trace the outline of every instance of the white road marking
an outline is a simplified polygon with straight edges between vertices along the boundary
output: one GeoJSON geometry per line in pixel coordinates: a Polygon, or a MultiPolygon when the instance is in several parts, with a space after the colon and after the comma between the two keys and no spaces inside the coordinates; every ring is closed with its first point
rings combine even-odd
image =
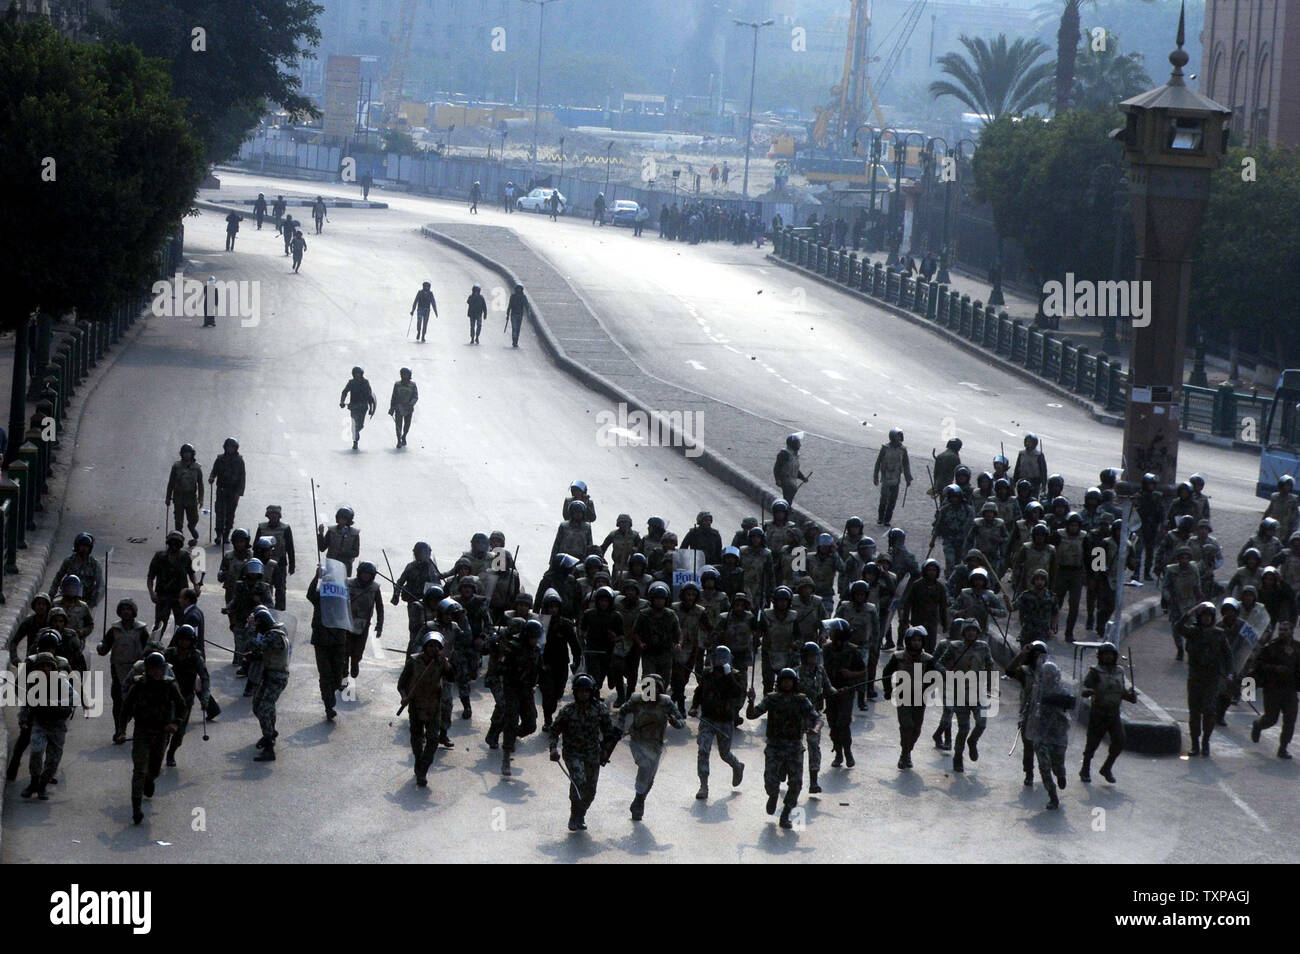
{"type": "Polygon", "coordinates": [[[843,375],[836,371],[829,369],[825,369],[820,372],[825,376],[834,380],[841,381],[847,380],[843,375]]]}
{"type": "MultiPolygon", "coordinates": [[[[741,354],[741,351],[733,346],[728,344],[724,344],[724,347],[728,350],[733,352],[737,354],[741,354]]],[[[714,339],[717,340],[722,340],[720,339],[714,339]]]]}
{"type": "Polygon", "coordinates": [[[850,412],[838,407],[834,407],[834,410],[839,413],[846,416],[850,416],[850,412]]]}
{"type": "Polygon", "coordinates": [[[687,359],[687,363],[695,370],[708,370],[703,364],[696,360],[692,359],[687,359]]]}
{"type": "Polygon", "coordinates": [[[1250,808],[1248,804],[1227,785],[1225,781],[1219,779],[1218,786],[1247,817],[1251,820],[1263,831],[1267,833],[1271,830],[1258,815],[1250,808]]]}
{"type": "Polygon", "coordinates": [[[626,440],[628,444],[638,446],[645,445],[647,441],[644,435],[635,433],[627,429],[621,428],[610,428],[608,432],[618,435],[626,440]]]}

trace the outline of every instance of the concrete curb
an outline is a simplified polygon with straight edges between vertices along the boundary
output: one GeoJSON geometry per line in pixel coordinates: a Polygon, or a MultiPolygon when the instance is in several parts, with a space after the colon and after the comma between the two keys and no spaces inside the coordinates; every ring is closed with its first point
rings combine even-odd
{"type": "MultiPolygon", "coordinates": [[[[328,208],[358,208],[387,209],[389,204],[381,202],[339,199],[327,201],[328,208]]],[[[286,207],[292,207],[297,206],[311,208],[314,204],[314,200],[304,199],[286,200],[286,207]]],[[[229,199],[225,201],[235,204],[251,206],[255,203],[256,199],[229,199]]],[[[266,219],[272,218],[268,211],[266,219]]],[[[206,200],[196,200],[196,203],[206,200]]]]}
{"type": "MultiPolygon", "coordinates": [[[[628,405],[630,409],[639,410],[658,418],[675,438],[681,437],[676,428],[643,401],[603,376],[570,357],[556,339],[540,308],[534,304],[533,308],[539,337],[552,360],[564,371],[589,388],[628,405]]],[[[767,484],[703,442],[697,442],[698,456],[687,458],[713,476],[735,488],[752,499],[761,501],[770,511],[770,503],[778,497],[768,489],[767,484]]],[[[425,237],[438,241],[494,271],[512,286],[518,282],[507,267],[491,259],[464,243],[429,226],[423,226],[420,231],[425,237]]],[[[798,519],[814,522],[823,527],[834,527],[832,523],[808,511],[792,506],[792,514],[798,519]]],[[[675,447],[685,457],[686,446],[675,447]]],[[[581,302],[576,293],[573,301],[581,302]]]]}
{"type": "MultiPolygon", "coordinates": [[[[59,501],[57,512],[44,511],[41,527],[27,533],[27,547],[14,588],[5,593],[6,602],[0,616],[0,631],[5,632],[7,645],[37,592],[49,566],[54,540],[60,531],[66,504],[66,486],[69,474],[74,470],[77,454],[77,439],[82,418],[101,382],[130,344],[142,333],[147,324],[147,309],[114,345],[110,345],[70,399],[68,420],[63,426],[59,443],[64,449],[63,460],[52,468],[46,501],[59,501]]],[[[9,752],[6,720],[0,717],[0,750],[7,760],[9,752]]],[[[3,843],[3,811],[6,782],[0,782],[0,851],[3,843]]]]}
{"type": "MultiPolygon", "coordinates": [[[[1022,367],[967,340],[911,311],[875,298],[861,291],[849,288],[805,267],[781,259],[773,253],[767,253],[765,257],[769,262],[808,277],[820,283],[926,329],[950,344],[993,364],[1001,370],[1012,374],[1088,412],[1096,420],[1107,425],[1123,427],[1124,417],[1105,410],[1094,403],[1022,367]]],[[[1183,439],[1212,446],[1256,454],[1260,452],[1260,445],[1233,439],[1184,430],[1179,433],[1183,439]]]]}

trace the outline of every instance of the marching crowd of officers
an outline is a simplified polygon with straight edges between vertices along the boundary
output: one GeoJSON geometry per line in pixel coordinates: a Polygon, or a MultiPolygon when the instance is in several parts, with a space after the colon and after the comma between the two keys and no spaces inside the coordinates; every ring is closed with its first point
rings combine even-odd
{"type": "MultiPolygon", "coordinates": [[[[503,532],[476,533],[449,571],[441,571],[427,542],[418,542],[396,579],[364,560],[353,510],[339,507],[333,526],[316,528],[315,550],[345,567],[351,629],[326,626],[318,571],[307,587],[312,639],[326,719],[337,719],[337,699],[359,675],[372,625],[378,642],[384,627],[383,579],[392,586],[390,604],[406,606],[407,640],[397,690],[409,718],[416,784],[422,787],[454,717],[472,719],[471,689],[480,676],[494,699],[485,738],[509,777],[518,740],[538,731],[537,694],[551,756],[567,776],[571,831],[583,830],[602,768],[624,738],[637,768],[631,818],[642,819],[670,728],[698,718],[698,799],[708,799],[713,746],[739,787],[746,767],[732,752],[737,727],[764,716],[766,810],[790,828],[807,767],[809,793],[820,793],[823,727],[829,733],[835,767],[853,767],[853,713],[882,698],[895,707],[900,737],[899,770],[910,770],[929,704],[942,706],[932,739],[958,773],[977,760],[990,697],[1002,673],[1021,684],[1019,728],[1026,787],[1039,776],[1054,810],[1066,781],[1065,752],[1076,691],[1050,657],[1063,614],[1067,643],[1079,624],[1102,635],[1125,574],[1158,576],[1179,660],[1186,658],[1191,754],[1208,758],[1212,731],[1251,678],[1262,690],[1264,710],[1252,726],[1252,739],[1282,720],[1277,756],[1287,758],[1297,713],[1300,654],[1292,637],[1300,588],[1300,499],[1286,476],[1226,582],[1217,579],[1224,555],[1212,532],[1204,480],[1195,474],[1167,501],[1149,474],[1125,510],[1116,498],[1117,471],[1104,469],[1077,509],[1064,495],[1063,478],[1049,473],[1038,439],[1028,434],[1014,465],[1002,455],[973,479],[956,438],[927,466],[935,508],[927,554],[918,558],[897,526],[878,544],[855,515],[838,535],[793,519],[788,500],[776,499],[766,520],[749,517],[727,541],[704,510],[681,539],[654,515],[640,534],[626,513],[602,539],[592,534],[597,508],[582,480],[566,495],[548,563],[533,594],[525,591],[503,532]],[[994,647],[1011,660],[1000,671],[994,647]]],[[[208,645],[229,651],[260,727],[256,761],[276,760],[276,702],[288,683],[291,642],[279,617],[296,560],[293,533],[274,504],[252,534],[233,525],[245,474],[232,438],[213,470],[222,558],[218,575],[233,646],[209,640],[197,598],[204,581],[179,529],[187,519],[194,537],[203,483],[186,445],[167,485],[177,527],[148,566],[147,589],[156,611],[152,628],[139,619],[135,600],[122,599],[96,650],[109,658],[115,743],[132,742],[132,809],[137,825],[163,764],[174,764],[190,720],[218,717],[207,665],[208,645]]],[[[85,532],[8,646],[12,665],[27,641],[27,667],[57,680],[89,669],[85,653],[105,578],[85,532]]],[[[1138,697],[1115,644],[1105,642],[1077,691],[1091,703],[1080,779],[1090,783],[1093,755],[1109,740],[1100,775],[1110,783],[1125,742],[1120,706],[1138,697]]],[[[22,797],[49,798],[74,701],[51,695],[47,705],[27,705],[7,773],[13,780],[29,747],[30,782],[22,797]]],[[[913,481],[902,431],[893,430],[875,465],[880,526],[890,526],[899,486],[913,481]]],[[[799,467],[799,435],[790,435],[773,475],[790,496],[808,478],[799,467]]]]}

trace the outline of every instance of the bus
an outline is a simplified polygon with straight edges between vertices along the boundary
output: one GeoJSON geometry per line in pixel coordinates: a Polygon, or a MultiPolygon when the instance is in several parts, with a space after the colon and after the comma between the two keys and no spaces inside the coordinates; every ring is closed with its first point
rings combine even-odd
{"type": "Polygon", "coordinates": [[[1256,490],[1257,496],[1266,499],[1276,492],[1278,480],[1284,475],[1296,475],[1300,468],[1300,368],[1282,371],[1272,403],[1268,410],[1261,442],[1261,461],[1256,490]]]}

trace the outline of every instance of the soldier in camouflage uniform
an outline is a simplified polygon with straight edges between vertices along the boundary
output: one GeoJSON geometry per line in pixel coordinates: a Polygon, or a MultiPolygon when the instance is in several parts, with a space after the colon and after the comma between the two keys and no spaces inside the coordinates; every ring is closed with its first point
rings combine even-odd
{"type": "Polygon", "coordinates": [[[747,594],[742,589],[733,598],[727,611],[720,618],[713,646],[726,646],[730,648],[731,663],[742,685],[750,681],[758,643],[759,619],[752,611],[752,605],[747,594]]]}
{"type": "Polygon", "coordinates": [[[931,487],[927,492],[929,496],[937,498],[952,481],[957,468],[961,464],[960,453],[962,442],[959,438],[953,438],[947,442],[945,451],[938,454],[934,459],[934,466],[932,474],[933,480],[931,487]]]}
{"type": "Polygon", "coordinates": [[[692,672],[699,673],[703,670],[701,660],[713,626],[709,614],[699,601],[701,586],[693,581],[685,581],[679,589],[680,600],[671,607],[679,622],[680,639],[673,651],[672,670],[670,684],[672,698],[681,712],[685,710],[685,688],[692,672]]]}
{"type": "Polygon", "coordinates": [[[785,448],[778,453],[773,469],[774,482],[780,487],[785,500],[792,501],[801,485],[807,482],[808,477],[801,472],[800,465],[799,452],[801,448],[801,435],[793,434],[786,437],[785,448]]]}
{"type": "Polygon", "coordinates": [[[261,662],[262,676],[253,698],[252,707],[262,732],[258,745],[262,752],[254,760],[263,762],[276,760],[275,750],[276,728],[276,702],[287,686],[289,675],[290,642],[284,630],[267,607],[261,605],[253,612],[253,623],[255,634],[252,639],[252,653],[261,662]]]}
{"type": "Polygon", "coordinates": [[[142,798],[154,796],[154,781],[160,774],[168,737],[178,729],[185,702],[174,678],[169,677],[166,659],[161,652],[151,652],[144,660],[144,677],[133,682],[123,702],[123,726],[135,721],[132,755],[133,768],[131,794],[134,823],[138,825],[143,821],[142,798]]]}
{"type": "MultiPolygon", "coordinates": [[[[800,653],[800,665],[798,669],[798,691],[807,697],[819,714],[826,708],[828,699],[836,693],[823,664],[821,645],[816,640],[803,643],[800,653]]],[[[816,794],[822,791],[817,779],[821,768],[821,726],[818,722],[809,724],[805,734],[808,758],[809,794],[816,794]]],[[[836,756],[840,758],[840,747],[836,745],[836,756]]]]}
{"type": "Polygon", "coordinates": [[[1080,598],[1086,573],[1088,550],[1088,540],[1082,529],[1082,518],[1077,512],[1071,512],[1067,515],[1064,530],[1056,534],[1052,542],[1055,552],[1056,567],[1052,582],[1054,594],[1062,607],[1068,607],[1065,638],[1067,642],[1074,642],[1074,629],[1079,613],[1080,598]]]}
{"type": "Polygon", "coordinates": [[[115,728],[113,739],[114,745],[126,742],[121,715],[121,707],[132,665],[142,657],[149,638],[149,628],[137,620],[138,611],[135,601],[125,597],[117,605],[116,610],[119,620],[110,627],[97,647],[97,653],[102,656],[109,655],[112,708],[115,728]]]}
{"type": "Polygon", "coordinates": [[[1035,570],[1041,568],[1047,570],[1050,589],[1056,566],[1056,550],[1049,542],[1050,533],[1045,523],[1037,523],[1032,526],[1030,533],[1030,541],[1023,544],[1016,552],[1012,562],[1011,577],[1013,595],[1017,595],[1027,587],[1031,576],[1035,570]]]}
{"type": "Polygon", "coordinates": [[[585,506],[580,500],[574,500],[569,504],[568,519],[559,525],[551,550],[552,558],[558,554],[569,554],[579,557],[585,557],[593,549],[591,523],[586,519],[585,506]]]}
{"type": "MultiPolygon", "coordinates": [[[[830,608],[814,591],[816,585],[810,576],[805,575],[796,580],[796,592],[790,608],[795,616],[795,641],[797,646],[809,640],[821,640],[821,623],[830,616],[833,609],[833,597],[830,608]]],[[[792,658],[791,665],[797,661],[792,658]]]]}
{"type": "Polygon", "coordinates": [[[575,480],[570,486],[569,493],[565,498],[562,508],[562,515],[567,519],[570,513],[570,504],[576,501],[584,504],[584,517],[589,522],[594,522],[597,518],[596,509],[585,482],[581,480],[575,480]]]}
{"type": "Polygon", "coordinates": [[[863,685],[857,686],[856,693],[860,709],[867,709],[867,699],[876,699],[879,695],[874,683],[881,645],[881,618],[877,607],[870,600],[870,585],[864,580],[856,580],[847,588],[848,599],[841,601],[837,607],[834,618],[844,620],[849,624],[848,646],[857,655],[865,674],[863,685]]]}
{"type": "Polygon", "coordinates": [[[728,646],[719,643],[711,652],[712,665],[699,679],[691,701],[690,716],[701,718],[697,741],[697,770],[700,780],[700,788],[695,798],[702,800],[708,798],[709,759],[714,740],[717,739],[719,755],[732,769],[732,787],[739,787],[743,778],[744,764],[731,753],[731,746],[734,727],[739,723],[739,710],[745,698],[745,690],[742,672],[732,668],[732,654],[728,646]]]}
{"type": "Polygon", "coordinates": [[[103,581],[103,570],[98,560],[91,555],[95,539],[90,533],[82,532],[75,537],[73,553],[62,561],[49,587],[48,594],[52,600],[59,591],[63,580],[69,576],[75,576],[80,580],[82,587],[82,598],[91,609],[97,605],[102,593],[103,581]]]}
{"type": "Polygon", "coordinates": [[[234,516],[240,499],[245,492],[246,476],[245,463],[239,452],[239,442],[232,437],[224,441],[222,454],[215,458],[208,479],[209,485],[215,485],[213,496],[216,542],[224,543],[227,535],[234,525],[234,516]]]}
{"type": "Polygon", "coordinates": [[[1039,448],[1039,440],[1035,434],[1025,434],[1023,442],[1024,448],[1018,453],[1011,479],[1014,483],[1023,480],[1029,480],[1034,495],[1038,494],[1049,477],[1044,455],[1039,448]]]}
{"type": "Polygon", "coordinates": [[[777,674],[776,691],[768,693],[755,705],[756,694],[752,688],[747,691],[748,706],[744,717],[752,721],[767,713],[764,776],[765,789],[768,796],[766,810],[769,815],[775,814],[782,780],[788,784],[779,823],[781,828],[793,828],[791,814],[797,803],[803,780],[803,739],[809,728],[819,722],[817,713],[807,696],[798,691],[799,677],[796,669],[785,667],[777,674]]]}
{"type": "Polygon", "coordinates": [[[1007,524],[998,516],[998,504],[991,499],[982,504],[980,516],[972,525],[969,542],[971,547],[982,553],[994,571],[994,575],[999,577],[1005,572],[1007,548],[1010,536],[1007,524]]]}
{"type": "Polygon", "coordinates": [[[744,571],[744,588],[752,605],[761,610],[766,607],[775,587],[775,572],[772,554],[766,545],[766,534],[758,528],[753,528],[749,532],[747,545],[741,548],[739,552],[741,566],[744,571]]]}
{"type": "Polygon", "coordinates": [[[197,463],[195,448],[186,442],[179,450],[180,459],[172,464],[165,496],[166,506],[174,506],[174,529],[179,532],[183,529],[183,521],[188,523],[191,547],[197,542],[199,509],[203,501],[203,476],[201,468],[197,463]]]}
{"type": "MultiPolygon", "coordinates": [[[[791,607],[793,595],[787,586],[777,587],[773,595],[772,608],[763,611],[757,622],[756,641],[761,653],[763,686],[765,695],[774,691],[777,673],[795,663],[797,650],[802,641],[798,640],[796,616],[791,607]]],[[[726,637],[731,640],[731,633],[726,637]]]]}
{"type": "Polygon", "coordinates": [[[891,523],[898,496],[900,482],[904,481],[910,486],[912,478],[908,453],[903,443],[904,437],[902,430],[898,428],[892,428],[889,433],[888,443],[881,446],[873,470],[873,485],[880,487],[880,499],[878,509],[878,525],[887,526],[891,523]]]}
{"type": "MultiPolygon", "coordinates": [[[[1029,657],[1021,665],[1029,666],[1033,672],[1032,685],[1025,720],[1024,736],[1032,745],[1039,772],[1049,796],[1047,810],[1059,809],[1058,788],[1066,787],[1065,768],[1065,756],[1069,734],[1069,709],[1073,706],[1072,697],[1068,696],[1060,670],[1050,658],[1045,644],[1034,642],[1021,655],[1029,657]]],[[[1027,774],[1026,783],[1031,784],[1033,778],[1027,774]]]]}
{"type": "Polygon", "coordinates": [[[1039,567],[1031,573],[1030,586],[1019,595],[1016,602],[1020,625],[1018,640],[1022,648],[1036,640],[1047,641],[1054,637],[1058,624],[1059,604],[1047,586],[1049,573],[1045,568],[1039,567]]]}
{"type": "Polygon", "coordinates": [[[394,383],[390,399],[390,406],[387,413],[393,418],[395,428],[396,446],[400,448],[407,445],[407,437],[415,406],[419,399],[418,388],[412,378],[412,371],[408,368],[400,368],[398,381],[394,383]]]}
{"type": "Polygon", "coordinates": [[[610,555],[611,564],[616,574],[624,570],[631,555],[639,551],[642,545],[641,538],[634,530],[631,516],[627,514],[619,514],[616,521],[616,528],[605,537],[599,549],[600,555],[604,556],[607,550],[613,549],[610,555]]]}
{"type": "Polygon", "coordinates": [[[1186,645],[1188,658],[1187,694],[1189,715],[1190,743],[1189,756],[1210,756],[1210,739],[1218,719],[1219,698],[1229,691],[1233,669],[1232,652],[1223,629],[1217,625],[1214,605],[1207,601],[1200,603],[1177,621],[1176,631],[1186,645]]]}
{"type": "Polygon", "coordinates": [[[749,533],[752,529],[759,528],[763,530],[765,537],[778,547],[785,542],[787,531],[793,529],[797,531],[798,527],[790,518],[790,505],[785,499],[777,498],[770,507],[771,519],[759,526],[758,521],[753,518],[746,518],[742,523],[743,534],[739,543],[732,541],[734,546],[743,547],[749,540],[749,533]]]}
{"type": "Polygon", "coordinates": [[[359,555],[360,543],[360,532],[354,525],[355,513],[350,507],[341,507],[336,512],[336,525],[327,529],[322,523],[317,529],[317,548],[329,559],[333,559],[343,563],[347,575],[351,576],[353,572],[353,563],[359,555]]]}
{"type": "Polygon", "coordinates": [[[1177,562],[1166,567],[1163,577],[1161,592],[1161,606],[1167,612],[1172,625],[1172,633],[1177,652],[1176,660],[1184,660],[1184,641],[1181,621],[1204,597],[1200,587],[1200,575],[1191,562],[1191,549],[1184,545],[1175,551],[1177,562]]]}
{"type": "MultiPolygon", "coordinates": [[[[30,780],[20,797],[47,800],[46,788],[54,779],[61,760],[75,694],[69,677],[70,665],[66,658],[58,654],[61,640],[57,633],[47,629],[38,634],[31,648],[36,651],[25,659],[29,679],[33,673],[42,672],[54,692],[50,693],[31,693],[19,712],[19,723],[30,744],[29,766],[30,780]],[[58,684],[50,685],[56,678],[58,684]]],[[[16,746],[11,767],[12,776],[16,778],[21,751],[16,746]]]]}
{"type": "Polygon", "coordinates": [[[59,599],[54,603],[54,607],[61,608],[66,614],[69,626],[76,631],[78,637],[83,644],[94,629],[93,615],[88,604],[81,598],[83,589],[80,579],[74,575],[69,575],[61,582],[59,599]]]}
{"type": "Polygon", "coordinates": [[[1263,692],[1263,715],[1252,723],[1251,739],[1254,744],[1259,742],[1262,732],[1276,724],[1280,714],[1282,721],[1277,757],[1281,759],[1291,759],[1288,748],[1293,736],[1297,718],[1297,687],[1300,683],[1300,646],[1293,638],[1294,619],[1283,619],[1277,625],[1277,632],[1273,639],[1262,645],[1246,669],[1246,674],[1256,678],[1263,692]]]}
{"type": "Polygon", "coordinates": [[[275,592],[275,609],[281,611],[285,610],[286,602],[287,576],[296,573],[296,556],[291,527],[282,521],[282,508],[278,505],[269,505],[265,512],[266,519],[258,525],[256,532],[257,537],[271,537],[274,541],[272,556],[275,563],[275,568],[270,580],[275,592]]]}
{"type": "Polygon", "coordinates": [[[500,640],[498,668],[500,683],[500,700],[494,711],[488,737],[489,748],[494,748],[495,733],[502,733],[502,776],[511,775],[511,757],[517,740],[533,733],[537,727],[537,712],[535,702],[535,689],[541,673],[541,655],[540,644],[543,634],[542,623],[534,618],[525,622],[519,632],[500,640]]]}
{"type": "Polygon", "coordinates": [[[945,490],[946,503],[935,512],[930,543],[931,548],[938,539],[942,541],[945,564],[945,574],[950,574],[958,564],[965,550],[974,520],[974,514],[970,505],[965,501],[961,489],[955,484],[949,484],[945,490]]]}
{"type": "Polygon", "coordinates": [[[1272,565],[1282,554],[1282,543],[1278,533],[1280,525],[1278,521],[1272,518],[1266,517],[1261,521],[1257,533],[1249,538],[1239,552],[1237,560],[1238,567],[1246,563],[1246,555],[1252,549],[1258,552],[1261,565],[1272,565]]]}
{"type": "Polygon", "coordinates": [[[210,677],[204,657],[197,649],[197,632],[193,626],[185,624],[175,629],[170,646],[164,651],[164,657],[169,668],[174,674],[185,705],[179,715],[177,729],[172,735],[167,751],[165,764],[170,767],[176,767],[176,753],[183,742],[191,716],[193,705],[197,698],[202,712],[210,703],[210,677]]]}
{"type": "Polygon", "coordinates": [[[958,728],[956,740],[953,744],[953,772],[964,772],[964,749],[968,747],[971,760],[978,761],[977,743],[986,728],[985,708],[981,703],[990,696],[996,680],[997,669],[988,643],[980,638],[982,631],[978,620],[967,618],[961,625],[960,639],[949,639],[940,644],[935,655],[937,662],[949,676],[945,681],[944,724],[950,718],[949,713],[955,714],[958,728]],[[971,729],[972,716],[975,725],[971,729]]]}
{"type": "Polygon", "coordinates": [[[1220,593],[1221,587],[1215,579],[1216,570],[1223,564],[1222,548],[1211,532],[1213,528],[1209,519],[1200,519],[1197,524],[1196,531],[1188,545],[1193,554],[1193,563],[1197,565],[1200,574],[1202,591],[1208,598],[1212,598],[1220,593]]]}
{"type": "Polygon", "coordinates": [[[822,601],[825,611],[822,619],[827,618],[833,614],[835,606],[835,588],[837,580],[844,572],[844,563],[837,552],[834,537],[828,533],[823,533],[818,536],[815,551],[808,555],[806,574],[813,582],[815,595],[822,601]]]}
{"type": "Polygon", "coordinates": [[[261,668],[250,664],[250,648],[254,634],[247,621],[256,607],[272,605],[274,594],[269,584],[263,578],[263,567],[260,560],[253,558],[244,563],[242,576],[223,610],[228,617],[234,637],[234,647],[240,661],[240,667],[236,674],[249,676],[244,695],[252,695],[255,690],[261,668]]]}
{"type": "Polygon", "coordinates": [[[236,586],[242,577],[244,564],[254,556],[248,531],[242,528],[237,528],[229,533],[230,550],[224,553],[218,571],[217,578],[223,587],[225,601],[229,602],[233,597],[236,586]]]}
{"type": "Polygon", "coordinates": [[[384,616],[382,592],[377,581],[377,568],[368,560],[358,564],[356,577],[346,581],[352,627],[347,640],[347,651],[350,663],[350,674],[355,679],[359,674],[359,668],[368,641],[371,619],[375,620],[375,635],[377,640],[381,639],[384,622],[384,616]]]}
{"type": "Polygon", "coordinates": [[[1277,521],[1278,525],[1276,536],[1280,540],[1288,540],[1292,533],[1300,528],[1300,497],[1294,493],[1294,478],[1290,475],[1283,475],[1278,482],[1278,490],[1271,495],[1269,504],[1263,516],[1277,521]]]}
{"type": "Polygon", "coordinates": [[[926,675],[931,672],[942,673],[942,668],[932,656],[923,649],[927,634],[923,627],[914,626],[906,630],[902,640],[904,647],[892,654],[882,674],[882,681],[886,698],[892,700],[896,708],[900,737],[900,756],[897,767],[901,770],[912,768],[911,753],[922,731],[926,706],[922,689],[926,675]]]}
{"type": "Polygon", "coordinates": [[[422,636],[420,651],[408,657],[397,683],[402,705],[409,707],[410,742],[414,756],[414,772],[417,786],[427,787],[427,772],[434,762],[443,728],[441,715],[442,707],[443,683],[450,674],[452,665],[444,657],[443,634],[431,630],[422,636]]]}
{"type": "Polygon", "coordinates": [[[627,739],[637,769],[635,781],[635,796],[630,808],[632,821],[640,821],[643,816],[646,796],[652,787],[663,752],[666,727],[670,724],[675,728],[683,728],[685,723],[680,711],[667,694],[667,683],[661,675],[655,674],[617,710],[619,730],[627,739]]]}
{"type": "Polygon", "coordinates": [[[939,636],[947,631],[949,623],[948,598],[946,588],[940,580],[941,568],[936,560],[927,559],[921,569],[920,575],[908,583],[899,602],[899,626],[905,630],[911,626],[923,626],[927,633],[926,651],[932,651],[939,636]]]}
{"type": "Polygon", "coordinates": [[[1126,684],[1123,672],[1119,665],[1119,651],[1113,643],[1105,642],[1097,650],[1097,664],[1090,668],[1084,679],[1081,695],[1092,700],[1080,774],[1080,780],[1087,784],[1091,781],[1090,770],[1091,761],[1104,736],[1109,735],[1108,754],[1099,772],[1106,781],[1114,784],[1116,780],[1112,771],[1115,762],[1124,749],[1126,739],[1120,710],[1123,702],[1137,703],[1137,696],[1134,688],[1126,684]]]}
{"type": "Polygon", "coordinates": [[[595,695],[594,681],[588,676],[580,675],[574,679],[573,690],[574,701],[563,708],[554,719],[549,737],[550,757],[552,761],[561,761],[560,745],[563,744],[563,757],[570,783],[569,793],[571,809],[568,825],[570,831],[586,830],[585,815],[596,794],[600,767],[607,763],[621,735],[620,730],[614,725],[608,708],[595,695]]]}
{"type": "Polygon", "coordinates": [[[413,560],[406,565],[394,585],[390,603],[395,606],[401,601],[407,603],[408,625],[408,654],[415,651],[426,621],[426,616],[423,598],[428,588],[438,584],[442,578],[437,566],[433,560],[430,544],[420,540],[413,547],[413,560]]]}
{"type": "Polygon", "coordinates": [[[851,621],[840,618],[826,621],[823,628],[827,643],[823,651],[823,665],[835,692],[826,696],[826,717],[834,753],[833,767],[838,767],[843,763],[852,768],[855,764],[852,748],[852,696],[868,679],[860,648],[850,640],[854,634],[851,621]]]}
{"type": "MultiPolygon", "coordinates": [[[[632,627],[632,640],[640,655],[642,677],[657,674],[671,673],[674,649],[681,643],[681,630],[678,618],[669,607],[671,591],[666,583],[657,582],[648,589],[648,606],[637,615],[632,627]]],[[[635,674],[629,671],[628,680],[634,680],[635,674]]]]}

